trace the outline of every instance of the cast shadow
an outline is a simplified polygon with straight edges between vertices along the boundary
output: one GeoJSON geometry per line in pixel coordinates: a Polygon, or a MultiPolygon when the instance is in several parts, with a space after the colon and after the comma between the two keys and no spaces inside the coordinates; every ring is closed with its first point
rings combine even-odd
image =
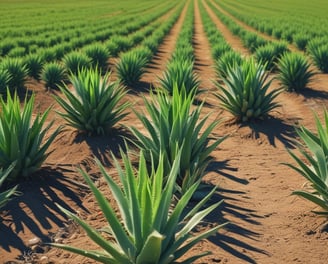
{"type": "Polygon", "coordinates": [[[233,171],[234,172],[238,171],[238,168],[232,167],[229,165],[229,161],[231,160],[225,159],[227,160],[218,161],[214,161],[210,162],[206,170],[206,172],[214,172],[230,180],[237,182],[241,184],[246,185],[249,183],[246,179],[241,179],[233,175],[233,171]]]}
{"type": "Polygon", "coordinates": [[[144,81],[137,81],[131,88],[129,85],[128,89],[128,93],[134,95],[139,95],[141,93],[149,93],[151,89],[152,91],[153,85],[154,84],[144,81]]]}
{"type": "MultiPolygon", "coordinates": [[[[205,204],[203,209],[213,204],[221,201],[220,205],[203,219],[203,223],[201,228],[208,226],[220,225],[226,222],[226,224],[223,228],[224,231],[220,230],[213,236],[206,239],[223,250],[246,263],[257,263],[251,256],[254,253],[258,253],[268,255],[268,252],[251,244],[238,239],[238,237],[244,237],[252,241],[257,241],[260,234],[243,226],[243,222],[254,226],[261,225],[259,219],[264,217],[257,215],[255,210],[239,206],[236,205],[237,198],[230,198],[231,194],[243,196],[248,195],[244,192],[217,188],[217,189],[209,201],[205,204]],[[231,222],[225,217],[229,215],[239,219],[239,224],[231,222]]],[[[192,208],[196,205],[196,202],[191,202],[187,207],[192,208]]],[[[208,184],[208,192],[214,188],[215,186],[208,184]]]]}
{"type": "MultiPolygon", "coordinates": [[[[228,223],[223,228],[224,232],[220,231],[215,235],[208,238],[209,241],[225,251],[238,258],[246,263],[256,263],[254,259],[251,257],[252,253],[268,254],[264,249],[254,246],[250,243],[243,242],[246,240],[239,240],[238,237],[243,237],[255,242],[261,234],[254,231],[249,227],[261,225],[260,219],[264,217],[257,214],[256,210],[252,209],[247,206],[241,206],[238,202],[240,196],[244,201],[250,199],[245,191],[225,189],[214,185],[209,182],[202,182],[201,185],[203,196],[215,188],[216,189],[210,200],[203,206],[206,208],[215,203],[221,202],[220,206],[214,210],[204,218],[203,223],[206,226],[220,225],[224,223],[228,223]],[[228,218],[238,219],[238,223],[230,222],[228,218]]],[[[207,169],[207,172],[215,172],[219,175],[243,185],[247,185],[249,183],[246,179],[241,179],[233,175],[238,169],[229,165],[229,160],[224,160],[222,161],[214,161],[210,163],[207,169]]],[[[197,201],[192,200],[188,207],[192,208],[196,205],[197,201]]]]}
{"type": "Polygon", "coordinates": [[[265,134],[270,144],[274,147],[276,147],[276,142],[279,141],[287,148],[291,149],[295,148],[295,139],[296,133],[295,128],[295,124],[297,124],[299,120],[291,120],[294,124],[290,124],[285,121],[278,118],[270,117],[268,119],[261,121],[255,121],[247,124],[252,131],[251,137],[254,139],[259,139],[261,134],[265,134]]]}
{"type": "Polygon", "coordinates": [[[305,98],[310,99],[328,99],[328,93],[327,91],[319,90],[315,90],[310,88],[306,88],[299,91],[299,93],[303,95],[305,98]]]}
{"type": "Polygon", "coordinates": [[[79,208],[84,211],[89,211],[84,207],[80,198],[87,189],[85,185],[78,182],[63,175],[60,171],[49,168],[42,168],[41,170],[33,174],[29,180],[24,182],[19,183],[19,192],[22,194],[13,198],[2,210],[0,226],[1,233],[0,240],[0,247],[9,252],[11,247],[19,250],[22,254],[30,249],[18,235],[28,230],[36,237],[40,238],[42,242],[50,242],[49,234],[44,231],[59,227],[63,227],[67,217],[57,206],[58,205],[70,211],[74,212],[74,208],[79,208]],[[71,201],[72,206],[64,201],[71,201]]]}
{"type": "Polygon", "coordinates": [[[89,146],[95,158],[99,160],[103,165],[107,167],[111,165],[111,155],[117,158],[121,158],[121,151],[125,152],[129,149],[134,147],[131,141],[135,139],[131,132],[124,128],[120,128],[112,130],[110,134],[106,135],[99,136],[95,135],[93,136],[89,136],[84,133],[78,133],[74,140],[75,143],[86,142],[89,146]]]}

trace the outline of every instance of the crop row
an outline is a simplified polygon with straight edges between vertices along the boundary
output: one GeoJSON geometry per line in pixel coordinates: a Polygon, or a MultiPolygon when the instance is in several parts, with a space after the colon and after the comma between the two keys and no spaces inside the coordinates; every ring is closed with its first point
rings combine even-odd
{"type": "MultiPolygon", "coordinates": [[[[217,76],[220,81],[216,83],[219,90],[216,96],[219,100],[220,106],[232,114],[240,122],[248,122],[254,119],[263,119],[271,110],[280,106],[276,99],[283,90],[278,89],[269,91],[272,80],[265,70],[269,61],[259,57],[259,51],[263,52],[271,44],[260,45],[255,51],[254,56],[257,60],[256,64],[253,58],[242,58],[240,54],[230,50],[230,46],[225,43],[213,22],[209,18],[203,6],[201,4],[200,9],[205,31],[208,37],[212,47],[212,55],[216,62],[216,70],[217,76]],[[227,48],[220,56],[216,57],[216,46],[215,37],[227,48]]],[[[285,164],[299,173],[311,184],[313,190],[297,190],[292,193],[298,195],[316,204],[321,210],[316,213],[327,215],[328,210],[327,197],[328,199],[327,186],[327,171],[328,167],[327,156],[328,114],[325,110],[323,124],[315,115],[317,131],[313,132],[302,126],[296,130],[303,144],[299,148],[302,157],[300,157],[290,151],[289,152],[298,165],[285,164]]],[[[286,45],[281,44],[282,50],[277,56],[270,60],[276,68],[271,70],[277,71],[276,77],[287,91],[299,91],[306,88],[315,73],[310,70],[310,65],[305,57],[298,53],[287,52],[286,45]]],[[[214,11],[237,35],[242,29],[232,21],[228,19],[212,5],[207,1],[214,11]]],[[[268,57],[273,55],[269,52],[268,57]]]]}
{"type": "MultiPolygon", "coordinates": [[[[96,20],[92,22],[84,21],[73,21],[71,25],[55,28],[54,26],[50,26],[43,31],[26,35],[27,28],[22,29],[23,36],[12,36],[12,34],[4,32],[3,35],[0,46],[0,56],[21,57],[29,53],[41,52],[57,57],[64,51],[77,49],[94,42],[105,42],[116,36],[126,36],[140,29],[150,23],[156,20],[174,7],[174,1],[166,3],[160,8],[146,12],[127,14],[125,14],[120,17],[115,16],[104,19],[96,20]]],[[[16,30],[15,34],[19,35],[16,30]]],[[[10,29],[7,30],[11,33],[10,29]]]]}
{"type": "Polygon", "coordinates": [[[169,61],[166,66],[166,69],[159,81],[160,81],[160,86],[165,89],[171,94],[173,93],[174,86],[183,87],[189,92],[199,85],[199,81],[197,77],[194,72],[194,61],[195,61],[193,45],[194,23],[194,3],[192,0],[188,7],[185,19],[182,24],[182,28],[178,36],[176,43],[175,48],[169,61]]]}
{"type": "MultiPolygon", "coordinates": [[[[216,3],[236,18],[261,32],[279,39],[292,43],[298,48],[308,54],[317,68],[324,73],[328,73],[328,52],[327,25],[326,16],[322,13],[320,13],[320,9],[325,10],[325,1],[318,0],[315,4],[315,11],[314,13],[312,2],[311,5],[303,3],[299,6],[302,8],[295,10],[294,6],[292,14],[290,11],[291,6],[288,5],[291,1],[276,4],[276,8],[270,9],[260,6],[256,4],[248,5],[248,3],[239,1],[216,1],[216,3]]],[[[297,7],[300,4],[295,3],[297,7]]]]}
{"type": "Polygon", "coordinates": [[[83,37],[78,38],[78,43],[74,43],[74,48],[70,46],[72,44],[63,43],[50,48],[40,49],[36,52],[20,58],[13,58],[7,57],[2,60],[0,64],[0,88],[3,92],[8,84],[12,88],[18,88],[23,87],[27,75],[39,80],[41,78],[45,83],[46,87],[54,88],[64,80],[66,72],[76,73],[78,68],[87,67],[91,63],[94,67],[97,63],[100,68],[106,69],[109,57],[114,57],[121,53],[141,44],[145,43],[153,52],[169,29],[168,25],[173,23],[178,14],[177,9],[172,16],[171,5],[166,8],[144,18],[131,28],[130,23],[121,26],[124,32],[127,27],[131,32],[127,35],[112,35],[110,39],[102,42],[83,37]],[[171,18],[166,21],[168,22],[162,23],[162,16],[168,14],[171,18]],[[141,28],[134,32],[132,31],[141,28]]]}
{"type": "Polygon", "coordinates": [[[181,14],[184,4],[183,2],[171,16],[154,31],[153,34],[146,38],[137,46],[130,50],[126,52],[121,54],[118,61],[116,65],[116,71],[118,76],[122,83],[130,87],[136,86],[141,77],[145,72],[145,68],[152,58],[157,51],[159,46],[162,42],[165,36],[166,36],[181,14]]]}
{"type": "Polygon", "coordinates": [[[294,0],[294,5],[292,5],[293,1],[275,2],[266,6],[260,3],[256,3],[252,0],[244,1],[235,1],[225,0],[223,1],[216,1],[221,7],[234,16],[245,23],[262,32],[280,39],[281,38],[289,42],[295,41],[297,45],[297,39],[301,37],[309,40],[318,37],[325,37],[328,32],[328,24],[326,18],[327,3],[321,0],[316,0],[310,3],[300,3],[294,0]]]}

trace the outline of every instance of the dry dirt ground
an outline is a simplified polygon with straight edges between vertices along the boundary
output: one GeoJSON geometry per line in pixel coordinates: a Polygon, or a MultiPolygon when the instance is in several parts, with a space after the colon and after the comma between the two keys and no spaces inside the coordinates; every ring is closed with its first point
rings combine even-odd
{"type": "MultiPolygon", "coordinates": [[[[210,186],[216,185],[220,188],[213,198],[214,201],[224,199],[223,205],[206,218],[200,230],[229,221],[228,225],[215,236],[196,245],[189,254],[212,251],[212,255],[200,259],[197,263],[258,263],[262,264],[301,263],[325,264],[328,260],[328,229],[326,220],[310,212],[316,207],[308,202],[291,195],[292,190],[303,188],[305,180],[294,171],[281,164],[285,162],[293,162],[286,149],[294,149],[294,127],[302,124],[314,130],[313,111],[321,115],[328,102],[328,75],[318,74],[307,90],[300,94],[282,93],[277,99],[282,105],[268,120],[247,125],[240,125],[231,123],[230,115],[220,110],[217,102],[211,92],[215,91],[213,64],[200,18],[198,2],[195,1],[195,30],[194,41],[196,60],[195,68],[202,81],[202,88],[206,88],[209,92],[202,95],[206,103],[203,109],[204,114],[211,112],[211,120],[222,119],[221,123],[214,132],[215,136],[230,135],[213,153],[213,161],[204,180],[210,186]]],[[[107,168],[110,174],[117,177],[112,165],[111,151],[118,156],[118,148],[124,144],[121,135],[129,136],[128,130],[118,127],[116,135],[102,137],[86,137],[67,127],[50,147],[51,153],[40,171],[31,177],[31,180],[20,185],[22,195],[12,200],[1,214],[0,233],[0,263],[95,263],[82,257],[40,244],[29,246],[35,237],[44,242],[55,241],[91,249],[95,247],[80,228],[66,218],[55,205],[55,202],[75,212],[95,227],[102,227],[105,223],[93,197],[76,169],[77,165],[82,165],[94,179],[100,188],[111,197],[94,163],[94,157],[100,159],[107,168]]],[[[129,93],[125,99],[134,103],[134,110],[143,111],[143,104],[140,94],[146,94],[151,84],[156,83],[156,76],[160,75],[174,48],[176,38],[181,28],[185,12],[183,14],[163,43],[138,88],[140,92],[129,93]]],[[[27,89],[36,92],[37,110],[42,111],[51,104],[55,110],[60,108],[54,103],[53,92],[45,90],[42,84],[31,79],[27,84],[27,89]]],[[[233,48],[243,51],[240,41],[231,35],[219,20],[215,19],[216,24],[233,48]]],[[[132,125],[142,128],[132,111],[120,124],[128,126],[132,125]]],[[[50,117],[56,120],[55,127],[64,123],[53,110],[50,117]]],[[[279,87],[279,83],[275,80],[271,88],[275,89],[279,87]]],[[[213,12],[208,14],[214,19],[213,12]]],[[[247,57],[248,51],[242,52],[247,57]]]]}

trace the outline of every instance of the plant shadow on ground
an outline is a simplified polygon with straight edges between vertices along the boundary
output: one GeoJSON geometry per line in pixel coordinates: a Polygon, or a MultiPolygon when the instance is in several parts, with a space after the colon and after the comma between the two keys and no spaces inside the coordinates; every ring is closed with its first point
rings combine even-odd
{"type": "Polygon", "coordinates": [[[294,142],[296,134],[295,127],[298,125],[299,119],[288,120],[287,122],[278,118],[273,117],[269,117],[268,119],[262,121],[262,120],[251,122],[246,124],[242,124],[241,127],[249,127],[251,130],[250,138],[255,139],[261,139],[261,134],[265,135],[268,141],[273,147],[277,147],[276,142],[278,141],[283,144],[287,148],[291,148],[291,149],[295,148],[295,142],[294,142]]]}
{"type": "MultiPolygon", "coordinates": [[[[254,240],[261,235],[236,223],[231,222],[225,217],[229,215],[235,218],[252,225],[260,225],[260,223],[257,219],[264,217],[257,215],[255,210],[249,209],[236,205],[237,199],[231,196],[235,195],[242,196],[247,199],[246,193],[241,191],[224,189],[216,186],[217,189],[211,198],[204,207],[209,206],[209,205],[223,200],[222,204],[207,216],[204,220],[204,227],[213,225],[214,224],[219,224],[228,223],[224,228],[224,232],[220,231],[214,236],[209,237],[207,240],[216,245],[221,249],[228,252],[234,256],[248,263],[255,263],[257,262],[244,252],[256,252],[268,255],[268,253],[264,250],[251,245],[235,238],[237,236],[245,237],[248,239],[254,240]]],[[[213,171],[238,183],[243,184],[248,184],[248,180],[241,180],[229,173],[230,171],[237,171],[237,168],[228,167],[229,160],[218,162],[217,161],[210,163],[208,171],[213,171]],[[229,172],[223,172],[228,170],[229,172]]],[[[202,182],[202,190],[207,193],[216,187],[209,182],[202,182]]],[[[189,206],[192,208],[194,205],[192,201],[189,206]]]]}
{"type": "Polygon", "coordinates": [[[307,88],[299,91],[299,93],[305,97],[305,98],[310,99],[318,99],[327,100],[328,98],[328,92],[326,91],[320,90],[316,90],[311,88],[307,88]]]}
{"type": "MultiPolygon", "coordinates": [[[[229,215],[239,219],[252,225],[260,225],[260,223],[257,219],[262,217],[256,214],[256,211],[245,207],[238,206],[234,204],[236,199],[228,196],[232,194],[237,195],[246,195],[246,193],[239,191],[217,188],[217,190],[204,207],[210,206],[212,204],[223,200],[223,203],[217,208],[204,218],[203,225],[196,229],[200,229],[215,225],[219,225],[227,223],[222,230],[207,239],[209,241],[217,246],[221,249],[242,260],[246,263],[257,263],[250,255],[245,252],[255,252],[268,255],[266,251],[236,238],[237,237],[243,237],[255,241],[260,234],[244,227],[239,224],[230,221],[224,216],[229,215]]],[[[208,191],[212,190],[215,186],[207,184],[208,191]]],[[[192,208],[195,204],[192,202],[188,205],[192,208]]]]}
{"type": "Polygon", "coordinates": [[[76,207],[87,212],[89,211],[83,206],[81,198],[87,191],[86,185],[80,183],[72,177],[68,178],[62,174],[65,170],[65,175],[69,172],[76,176],[77,173],[74,170],[58,168],[54,169],[50,167],[44,167],[32,175],[30,180],[25,182],[19,183],[19,191],[21,194],[10,201],[3,209],[1,215],[0,230],[1,234],[0,239],[0,248],[8,252],[10,251],[10,248],[16,248],[24,254],[30,250],[26,242],[20,238],[20,234],[25,232],[27,228],[36,237],[40,238],[42,242],[50,242],[49,234],[43,232],[42,230],[50,230],[53,228],[63,227],[66,220],[66,216],[56,205],[56,203],[72,212],[76,207]],[[64,201],[70,201],[75,204],[73,207],[64,201]]]}
{"type": "Polygon", "coordinates": [[[128,87],[128,93],[134,95],[139,95],[141,93],[149,93],[150,90],[152,90],[153,84],[145,81],[139,81],[132,86],[134,87],[128,87]]]}
{"type": "Polygon", "coordinates": [[[83,133],[78,133],[74,139],[74,143],[86,142],[89,146],[95,158],[99,160],[105,167],[109,167],[111,164],[111,155],[117,158],[121,158],[120,149],[124,152],[133,147],[131,142],[134,138],[132,134],[128,130],[124,128],[115,128],[109,133],[111,134],[101,136],[99,135],[88,136],[87,134],[83,133]]]}
{"type": "Polygon", "coordinates": [[[232,174],[229,172],[235,172],[239,169],[230,166],[228,165],[229,161],[230,160],[224,160],[222,161],[212,161],[208,166],[206,172],[214,172],[222,176],[231,180],[245,185],[249,183],[246,179],[241,179],[237,177],[236,177],[232,174]]]}

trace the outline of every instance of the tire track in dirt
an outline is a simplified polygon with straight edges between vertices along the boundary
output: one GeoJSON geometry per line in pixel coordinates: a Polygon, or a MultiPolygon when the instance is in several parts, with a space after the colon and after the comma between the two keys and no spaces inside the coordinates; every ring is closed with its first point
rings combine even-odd
{"type": "Polygon", "coordinates": [[[195,11],[194,16],[195,16],[194,25],[194,36],[193,41],[195,60],[195,66],[194,68],[196,72],[200,77],[201,81],[201,86],[200,84],[201,89],[211,90],[215,88],[213,82],[216,78],[214,67],[214,62],[211,54],[211,50],[209,42],[204,31],[199,9],[199,0],[194,0],[195,11]]]}
{"type": "Polygon", "coordinates": [[[189,1],[187,1],[182,11],[178,20],[172,28],[169,33],[164,39],[162,43],[159,47],[157,52],[150,63],[147,65],[146,72],[141,79],[141,82],[143,82],[150,86],[156,87],[158,84],[158,76],[161,76],[166,67],[166,65],[175,49],[177,38],[180,32],[186,15],[187,9],[189,5],[189,1]]]}
{"type": "Polygon", "coordinates": [[[233,35],[230,31],[221,21],[210,8],[204,0],[202,0],[202,4],[203,4],[208,14],[217,26],[218,29],[226,40],[229,45],[236,51],[242,54],[244,54],[248,56],[251,54],[249,50],[245,48],[241,41],[239,37],[233,35]]]}

